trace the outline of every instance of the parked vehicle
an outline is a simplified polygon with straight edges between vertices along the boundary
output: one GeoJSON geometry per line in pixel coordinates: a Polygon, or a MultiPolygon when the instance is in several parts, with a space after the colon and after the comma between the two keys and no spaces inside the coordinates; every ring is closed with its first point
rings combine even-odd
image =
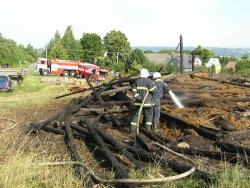
{"type": "Polygon", "coordinates": [[[0,76],[0,91],[10,91],[12,88],[12,82],[10,77],[8,76],[0,76]]]}
{"type": "Polygon", "coordinates": [[[98,66],[93,64],[80,62],[81,61],[61,60],[57,59],[53,60],[51,60],[44,58],[38,58],[36,63],[37,71],[39,71],[41,75],[45,76],[50,74],[54,75],[58,75],[76,77],[76,76],[83,77],[89,77],[90,79],[97,80],[104,80],[108,75],[109,70],[111,69],[98,67],[98,66]]]}
{"type": "Polygon", "coordinates": [[[80,77],[87,77],[91,79],[92,80],[104,80],[108,77],[108,73],[112,70],[108,68],[103,68],[99,67],[96,65],[88,63],[81,63],[79,67],[80,73],[80,77]]]}
{"type": "Polygon", "coordinates": [[[23,81],[23,78],[25,74],[25,69],[11,68],[0,68],[0,76],[7,76],[12,80],[12,84],[16,85],[22,81],[23,81]]]}

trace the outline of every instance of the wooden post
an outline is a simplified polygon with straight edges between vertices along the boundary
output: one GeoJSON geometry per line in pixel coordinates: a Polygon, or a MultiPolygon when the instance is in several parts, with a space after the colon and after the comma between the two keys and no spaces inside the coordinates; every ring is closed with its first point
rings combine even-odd
{"type": "Polygon", "coordinates": [[[180,71],[182,75],[183,73],[183,38],[181,34],[180,36],[180,71]]]}
{"type": "Polygon", "coordinates": [[[193,51],[192,53],[192,71],[195,71],[195,63],[194,65],[195,61],[195,55],[193,51]]]}

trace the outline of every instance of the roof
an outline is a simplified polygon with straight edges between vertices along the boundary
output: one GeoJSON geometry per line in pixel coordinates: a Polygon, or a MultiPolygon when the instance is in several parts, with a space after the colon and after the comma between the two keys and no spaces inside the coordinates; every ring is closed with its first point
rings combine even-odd
{"type": "MultiPolygon", "coordinates": [[[[167,53],[146,53],[145,55],[147,59],[151,62],[156,63],[165,63],[169,62],[177,65],[180,66],[180,54],[174,54],[174,55],[171,61],[171,55],[167,53]]],[[[192,67],[192,55],[190,54],[184,54],[183,57],[183,65],[184,69],[191,69],[192,67]]],[[[195,56],[195,58],[199,58],[202,62],[202,59],[199,57],[201,56],[195,56]]]]}
{"type": "Polygon", "coordinates": [[[236,64],[236,62],[230,61],[226,64],[226,68],[229,68],[227,69],[231,68],[235,68],[236,64]]]}
{"type": "Polygon", "coordinates": [[[165,63],[169,62],[169,61],[171,57],[172,56],[167,53],[146,53],[144,54],[147,59],[151,62],[156,63],[165,63]]]}
{"type": "MultiPolygon", "coordinates": [[[[192,55],[190,54],[184,54],[183,57],[183,65],[184,69],[191,69],[192,67],[192,55]]],[[[179,67],[180,65],[180,54],[176,54],[170,62],[178,65],[179,67]]],[[[199,58],[202,62],[202,60],[199,56],[195,56],[195,58],[199,58]]]]}

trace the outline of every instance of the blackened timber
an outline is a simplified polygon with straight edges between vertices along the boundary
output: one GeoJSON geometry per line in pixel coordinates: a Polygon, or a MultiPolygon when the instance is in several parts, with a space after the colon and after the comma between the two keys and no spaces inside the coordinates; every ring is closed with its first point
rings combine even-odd
{"type": "Polygon", "coordinates": [[[239,153],[234,153],[219,151],[213,151],[201,149],[193,148],[179,148],[175,146],[170,146],[170,150],[171,149],[177,152],[190,155],[200,156],[207,157],[213,159],[225,161],[227,161],[231,163],[238,163],[238,162],[242,163],[246,165],[250,164],[249,163],[250,158],[248,159],[243,155],[237,154],[239,153]]]}
{"type": "Polygon", "coordinates": [[[146,137],[142,134],[138,134],[137,133],[136,138],[137,143],[139,143],[143,149],[144,149],[150,152],[151,151],[153,150],[153,146],[154,145],[150,144],[150,142],[147,137],[146,137]]]}
{"type": "Polygon", "coordinates": [[[220,138],[220,134],[219,136],[216,132],[208,130],[204,128],[196,126],[187,122],[186,121],[179,118],[171,115],[164,112],[161,112],[161,117],[167,119],[169,121],[175,121],[176,123],[177,124],[183,127],[184,128],[189,128],[193,129],[199,134],[202,136],[203,136],[210,139],[215,140],[220,138]]]}
{"type": "Polygon", "coordinates": [[[234,131],[227,133],[229,134],[224,134],[223,137],[224,138],[228,140],[234,140],[234,141],[238,140],[242,140],[249,139],[250,137],[250,130],[242,130],[240,131],[234,131]]]}
{"type": "MultiPolygon", "coordinates": [[[[99,93],[97,93],[95,89],[90,82],[89,79],[86,79],[88,84],[91,88],[92,89],[95,96],[99,101],[101,104],[102,105],[104,101],[101,97],[99,93]]],[[[116,125],[117,126],[121,126],[121,122],[111,113],[109,113],[110,118],[113,120],[116,125]]],[[[108,113],[109,111],[109,110],[106,106],[105,108],[107,111],[108,113]]]]}
{"type": "MultiPolygon", "coordinates": [[[[98,89],[102,87],[112,86],[118,84],[120,84],[128,82],[132,82],[136,79],[133,78],[127,77],[126,78],[122,78],[114,82],[100,85],[101,86],[96,86],[95,89],[98,89]]],[[[55,97],[55,99],[63,98],[64,97],[79,93],[87,91],[92,90],[91,88],[87,88],[77,91],[66,94],[59,96],[55,97]]]]}
{"type": "Polygon", "coordinates": [[[149,138],[153,140],[162,144],[170,144],[168,143],[172,144],[176,144],[176,141],[171,140],[162,136],[157,133],[150,131],[145,130],[147,129],[141,128],[140,127],[140,131],[144,134],[149,138]]]}
{"type": "Polygon", "coordinates": [[[226,140],[228,141],[225,140],[221,141],[217,141],[216,144],[218,146],[224,151],[232,152],[234,153],[238,153],[249,156],[250,158],[250,147],[238,144],[238,143],[232,141],[226,140]]]}
{"type": "Polygon", "coordinates": [[[111,164],[112,168],[114,168],[115,172],[115,178],[118,179],[128,178],[128,173],[126,169],[120,164],[114,155],[109,149],[108,147],[98,133],[92,126],[93,125],[87,125],[88,130],[89,130],[96,142],[100,147],[103,154],[111,164]]]}
{"type": "Polygon", "coordinates": [[[129,153],[125,147],[120,144],[113,138],[109,135],[96,126],[93,126],[92,124],[92,126],[100,135],[105,142],[113,146],[118,151],[123,155],[125,156],[132,162],[136,165],[136,160],[131,153],[129,153]]]}
{"type": "Polygon", "coordinates": [[[215,126],[219,127],[224,130],[227,131],[235,131],[236,129],[234,125],[230,122],[229,121],[229,120],[221,116],[217,116],[213,121],[215,126]]]}
{"type": "Polygon", "coordinates": [[[45,125],[47,126],[43,126],[42,129],[43,130],[47,132],[50,132],[55,134],[64,135],[65,133],[65,131],[63,130],[52,127],[45,125]]]}
{"type": "Polygon", "coordinates": [[[60,125],[64,122],[67,117],[67,116],[71,114],[72,108],[73,108],[80,102],[80,98],[76,99],[72,99],[72,100],[69,105],[60,115],[57,120],[59,122],[59,126],[60,125]]]}
{"type": "MultiPolygon", "coordinates": [[[[137,148],[129,146],[127,148],[129,152],[133,153],[136,158],[138,158],[138,160],[141,160],[147,162],[155,163],[156,161],[160,163],[163,167],[169,166],[172,170],[179,173],[182,172],[186,171],[191,168],[190,166],[183,164],[176,162],[178,161],[172,160],[168,160],[165,158],[163,158],[154,154],[154,152],[148,152],[145,150],[141,148],[137,148]]],[[[194,173],[195,176],[202,179],[206,181],[211,181],[215,179],[215,177],[203,171],[199,170],[196,169],[196,171],[194,173]]]]}
{"type": "MultiPolygon", "coordinates": [[[[76,145],[74,141],[74,139],[72,131],[70,127],[70,123],[68,121],[65,123],[66,131],[65,139],[68,144],[69,147],[72,153],[73,160],[78,162],[81,163],[82,163],[82,161],[79,154],[78,153],[76,145]]],[[[87,181],[87,185],[93,185],[92,179],[88,178],[88,170],[83,168],[81,165],[76,165],[76,172],[87,181]]]]}
{"type": "Polygon", "coordinates": [[[47,119],[37,123],[34,123],[30,124],[30,128],[29,129],[32,133],[36,133],[45,126],[54,121],[57,120],[57,119],[60,115],[60,113],[58,113],[48,118],[47,119]]]}
{"type": "Polygon", "coordinates": [[[193,77],[204,79],[205,79],[218,82],[232,85],[241,86],[250,88],[250,85],[248,85],[240,83],[234,82],[223,80],[218,79],[214,78],[211,78],[199,76],[193,74],[189,76],[192,78],[193,77]]]}
{"type": "Polygon", "coordinates": [[[101,96],[104,95],[114,94],[118,92],[123,91],[130,89],[131,89],[131,86],[125,86],[117,88],[116,88],[105,91],[100,94],[101,96]]]}

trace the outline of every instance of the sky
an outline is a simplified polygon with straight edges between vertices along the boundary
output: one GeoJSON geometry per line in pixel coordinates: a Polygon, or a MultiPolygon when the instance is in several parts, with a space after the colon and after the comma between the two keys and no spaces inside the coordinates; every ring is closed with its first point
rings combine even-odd
{"type": "Polygon", "coordinates": [[[44,48],[57,30],[63,35],[67,26],[71,25],[75,36],[78,40],[86,32],[96,33],[103,37],[112,30],[121,30],[127,37],[132,46],[169,46],[173,47],[177,46],[180,34],[183,35],[184,46],[196,46],[200,45],[210,47],[235,47],[250,48],[250,0],[72,0],[68,1],[64,0],[0,0],[0,32],[3,37],[12,39],[21,44],[27,45],[29,43],[36,48],[44,48]]]}

